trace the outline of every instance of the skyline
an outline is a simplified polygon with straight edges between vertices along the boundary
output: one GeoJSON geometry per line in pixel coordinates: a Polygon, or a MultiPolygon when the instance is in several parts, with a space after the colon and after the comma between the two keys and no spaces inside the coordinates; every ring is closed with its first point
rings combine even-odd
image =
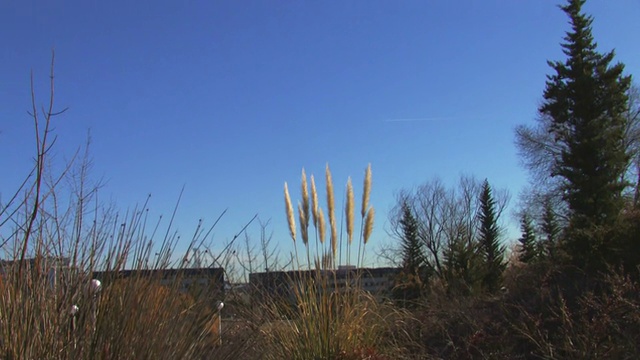
{"type": "MultiPolygon", "coordinates": [[[[1,60],[4,67],[0,84],[0,164],[13,172],[0,180],[0,194],[5,198],[28,172],[33,153],[33,126],[25,112],[30,108],[29,76],[32,69],[39,103],[46,102],[50,49],[56,52],[56,109],[70,107],[66,113],[54,120],[57,165],[85,143],[88,130],[92,137],[93,178],[105,178],[100,198],[114,202],[123,211],[153,194],[149,206],[153,214],[170,214],[184,184],[185,191],[175,223],[185,238],[189,238],[201,217],[209,224],[225,209],[230,209],[215,231],[216,239],[229,239],[255,214],[271,221],[274,238],[284,250],[290,245],[284,209],[283,186],[288,181],[294,203],[299,199],[300,170],[315,175],[324,200],[324,165],[331,165],[338,205],[343,197],[339,190],[351,175],[356,199],[360,199],[364,169],[371,162],[373,174],[371,203],[376,209],[376,223],[368,255],[386,239],[387,212],[394,204],[394,192],[419,185],[437,176],[452,187],[461,173],[488,179],[493,187],[511,191],[510,211],[516,207],[518,194],[527,183],[527,173],[519,164],[513,131],[516,125],[533,123],[547,76],[552,71],[545,61],[565,59],[559,44],[568,28],[567,19],[554,1],[499,2],[451,4],[410,1],[399,4],[378,1],[277,4],[256,2],[204,4],[88,2],[62,6],[36,1],[27,3],[0,5],[0,29],[9,36],[3,38],[1,60]]],[[[589,1],[584,9],[594,17],[593,32],[601,53],[616,48],[616,60],[625,63],[627,75],[640,73],[640,55],[633,35],[640,33],[640,3],[629,0],[611,3],[589,1]]],[[[509,212],[503,219],[510,229],[518,229],[509,212]]],[[[257,239],[259,232],[255,225],[248,232],[257,239]]]]}

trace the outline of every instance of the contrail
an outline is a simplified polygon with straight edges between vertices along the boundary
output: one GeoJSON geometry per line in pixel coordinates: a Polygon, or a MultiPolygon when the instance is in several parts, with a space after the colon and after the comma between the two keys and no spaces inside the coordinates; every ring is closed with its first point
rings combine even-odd
{"type": "Polygon", "coordinates": [[[382,121],[387,122],[415,122],[434,121],[450,120],[454,120],[457,118],[453,117],[426,117],[424,118],[405,118],[385,119],[382,121]]]}

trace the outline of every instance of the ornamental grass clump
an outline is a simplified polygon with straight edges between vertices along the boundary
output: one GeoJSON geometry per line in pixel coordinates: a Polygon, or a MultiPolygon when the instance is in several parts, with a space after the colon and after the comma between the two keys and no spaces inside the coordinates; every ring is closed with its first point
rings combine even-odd
{"type": "MultiPolygon", "coordinates": [[[[268,359],[333,359],[369,351],[380,352],[389,341],[383,337],[398,313],[388,305],[381,304],[374,295],[363,290],[358,269],[354,271],[341,269],[338,253],[343,251],[347,254],[346,263],[350,264],[351,249],[354,245],[355,215],[355,196],[350,177],[347,183],[345,209],[347,241],[343,250],[338,247],[338,237],[334,190],[331,171],[327,164],[325,171],[327,208],[329,224],[330,241],[325,243],[326,225],[323,211],[318,201],[315,179],[311,175],[311,204],[307,190],[306,173],[302,170],[302,200],[299,207],[298,219],[307,261],[305,265],[299,258],[295,238],[296,221],[292,214],[291,200],[285,183],[285,206],[289,227],[294,243],[297,268],[288,273],[289,296],[272,299],[267,306],[272,321],[263,331],[269,345],[269,351],[264,355],[268,359]],[[307,230],[309,219],[309,207],[315,229],[315,237],[310,236],[307,230]],[[315,238],[315,253],[308,244],[315,238]]],[[[365,172],[365,176],[359,244],[366,244],[373,230],[374,210],[369,204],[371,184],[371,170],[370,165],[365,172]]],[[[359,250],[355,263],[358,268],[363,264],[364,253],[359,250]]]]}
{"type": "Polygon", "coordinates": [[[280,306],[275,312],[276,306],[271,307],[274,321],[269,322],[270,326],[263,329],[263,333],[269,343],[265,355],[265,359],[336,359],[347,354],[354,354],[363,349],[374,349],[376,354],[388,352],[392,342],[386,336],[392,323],[402,320],[397,311],[388,305],[379,303],[373,295],[354,288],[349,292],[332,292],[326,287],[327,282],[322,280],[316,281],[309,278],[302,278],[293,289],[296,306],[280,306]]]}
{"type": "MultiPolygon", "coordinates": [[[[344,211],[347,240],[343,250],[339,245],[339,236],[337,228],[334,188],[331,172],[328,163],[325,169],[327,212],[330,239],[329,244],[325,244],[326,226],[325,215],[319,203],[317,190],[314,176],[311,174],[311,194],[309,194],[306,172],[302,169],[301,184],[301,192],[302,198],[298,205],[298,218],[297,223],[287,182],[284,186],[285,211],[290,235],[294,243],[294,248],[297,255],[297,233],[301,236],[307,259],[306,265],[296,256],[299,271],[303,267],[313,269],[315,264],[321,264],[330,260],[329,264],[318,268],[323,269],[335,269],[342,264],[339,255],[344,251],[346,255],[345,265],[351,265],[351,249],[354,245],[355,219],[355,197],[351,177],[348,178],[346,186],[346,198],[344,211]],[[309,224],[313,224],[315,231],[312,238],[309,231],[309,224]],[[310,246],[310,239],[315,242],[315,254],[310,246]],[[299,223],[299,233],[297,225],[299,223]]],[[[369,203],[372,182],[371,168],[369,164],[365,171],[365,176],[361,210],[361,226],[358,244],[359,248],[355,261],[357,267],[363,265],[364,253],[360,251],[360,246],[366,245],[371,235],[373,229],[375,210],[369,203]]]]}

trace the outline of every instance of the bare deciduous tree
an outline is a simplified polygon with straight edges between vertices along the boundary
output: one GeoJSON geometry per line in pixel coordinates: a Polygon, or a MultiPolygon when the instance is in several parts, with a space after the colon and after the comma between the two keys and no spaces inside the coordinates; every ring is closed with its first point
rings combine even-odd
{"type": "MultiPolygon", "coordinates": [[[[457,186],[448,188],[437,178],[423,184],[411,191],[403,190],[397,196],[396,207],[391,211],[390,220],[391,227],[390,232],[391,236],[398,238],[402,235],[400,226],[401,212],[401,205],[405,202],[411,206],[419,223],[419,237],[424,247],[428,265],[438,277],[445,276],[444,256],[453,246],[458,246],[461,238],[470,243],[475,241],[478,225],[479,196],[482,184],[475,178],[468,176],[462,176],[457,186]]],[[[496,211],[498,218],[506,208],[509,197],[505,190],[495,191],[496,211]]],[[[396,247],[390,246],[379,250],[379,255],[389,259],[392,263],[397,261],[399,253],[396,247]]]]}

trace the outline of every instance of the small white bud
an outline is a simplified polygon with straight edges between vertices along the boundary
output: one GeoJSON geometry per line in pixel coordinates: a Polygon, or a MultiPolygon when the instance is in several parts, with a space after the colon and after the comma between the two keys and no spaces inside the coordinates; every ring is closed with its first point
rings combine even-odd
{"type": "Polygon", "coordinates": [[[102,285],[100,280],[96,279],[92,279],[90,282],[90,291],[95,294],[96,293],[100,292],[102,285]]]}

